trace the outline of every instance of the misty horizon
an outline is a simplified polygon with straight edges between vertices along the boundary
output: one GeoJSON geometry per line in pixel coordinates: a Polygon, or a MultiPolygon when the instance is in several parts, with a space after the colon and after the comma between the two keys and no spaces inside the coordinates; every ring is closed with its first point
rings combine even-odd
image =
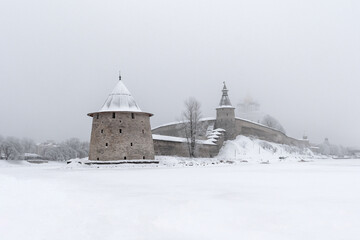
{"type": "Polygon", "coordinates": [[[274,3],[259,0],[250,2],[234,1],[151,1],[127,1],[100,3],[83,1],[23,2],[4,1],[0,10],[3,21],[1,25],[3,37],[0,41],[1,82],[0,107],[2,114],[0,122],[0,135],[32,138],[39,142],[49,139],[60,141],[73,137],[89,142],[92,119],[86,114],[99,110],[118,80],[118,71],[122,72],[122,79],[143,111],[153,113],[151,128],[178,120],[184,107],[184,101],[193,96],[200,102],[203,117],[214,117],[221,97],[222,82],[226,81],[230,99],[238,114],[237,105],[248,96],[259,102],[261,111],[278,119],[290,137],[301,138],[306,133],[311,143],[321,143],[327,137],[331,143],[352,147],[360,147],[360,129],[356,126],[360,121],[360,115],[356,106],[360,101],[359,89],[360,63],[359,3],[355,1],[299,1],[292,3],[281,1],[274,3]]]}

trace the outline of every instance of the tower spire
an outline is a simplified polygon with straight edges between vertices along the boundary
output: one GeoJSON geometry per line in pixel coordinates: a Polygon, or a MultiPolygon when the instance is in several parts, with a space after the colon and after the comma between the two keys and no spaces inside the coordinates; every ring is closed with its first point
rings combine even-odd
{"type": "Polygon", "coordinates": [[[232,105],[229,98],[228,93],[228,89],[227,89],[225,81],[223,81],[222,97],[221,98],[219,105],[220,106],[216,108],[216,116],[215,129],[218,128],[224,129],[225,131],[224,139],[227,140],[231,140],[235,139],[236,135],[235,116],[235,109],[232,105]]]}
{"type": "Polygon", "coordinates": [[[232,107],[232,105],[228,96],[228,89],[227,89],[225,81],[223,81],[223,86],[224,84],[222,91],[222,97],[219,105],[220,107],[224,106],[228,107],[232,107]]]}
{"type": "Polygon", "coordinates": [[[227,96],[228,89],[227,89],[225,81],[223,81],[223,86],[224,84],[223,88],[222,93],[223,91],[223,96],[227,96]]]}

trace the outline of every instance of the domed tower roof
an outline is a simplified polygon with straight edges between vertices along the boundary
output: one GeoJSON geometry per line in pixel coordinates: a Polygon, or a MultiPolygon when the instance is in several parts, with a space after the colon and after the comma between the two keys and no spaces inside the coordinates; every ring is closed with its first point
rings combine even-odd
{"type": "Polygon", "coordinates": [[[228,91],[229,91],[226,86],[225,82],[222,83],[224,84],[223,88],[222,92],[223,92],[220,102],[218,109],[219,108],[233,108],[232,104],[231,103],[228,95],[228,91]]]}
{"type": "MultiPolygon", "coordinates": [[[[105,102],[101,108],[98,112],[142,112],[142,111],[129,91],[121,79],[121,76],[119,76],[119,80],[113,90],[109,95],[105,102]]],[[[93,114],[94,113],[90,113],[87,115],[92,116],[93,114]]],[[[151,115],[152,116],[153,115],[149,113],[149,115],[151,115]]]]}

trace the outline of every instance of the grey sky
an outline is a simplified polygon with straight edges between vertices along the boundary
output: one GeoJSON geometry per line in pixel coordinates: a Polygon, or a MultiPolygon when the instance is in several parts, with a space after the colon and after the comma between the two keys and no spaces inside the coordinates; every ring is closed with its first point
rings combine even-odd
{"type": "Polygon", "coordinates": [[[287,130],[288,135],[299,138],[305,130],[312,142],[320,142],[326,136],[333,143],[360,147],[359,109],[360,97],[360,1],[329,0],[273,1],[265,0],[237,1],[194,1],[135,1],[35,0],[31,1],[1,0],[0,5],[0,76],[1,82],[0,107],[1,111],[0,134],[6,136],[30,137],[40,141],[48,139],[62,140],[73,136],[85,140],[89,140],[92,118],[85,116],[89,112],[98,111],[118,79],[118,70],[121,69],[124,81],[142,109],[155,114],[152,118],[152,127],[176,120],[183,108],[183,101],[193,95],[201,102],[204,117],[215,116],[215,109],[221,97],[222,80],[227,82],[230,97],[234,106],[248,94],[259,101],[262,110],[276,117],[287,130]]]}

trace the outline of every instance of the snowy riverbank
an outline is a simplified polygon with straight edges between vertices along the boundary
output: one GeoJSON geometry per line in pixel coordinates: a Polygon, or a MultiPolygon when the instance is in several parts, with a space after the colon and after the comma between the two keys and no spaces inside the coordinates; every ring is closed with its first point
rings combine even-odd
{"type": "Polygon", "coordinates": [[[360,225],[358,219],[360,215],[360,193],[358,189],[360,164],[359,160],[316,160],[312,162],[304,162],[290,161],[267,164],[251,163],[210,165],[203,167],[155,167],[139,169],[128,168],[84,167],[69,168],[66,164],[51,163],[45,164],[9,163],[1,162],[0,167],[0,235],[2,239],[12,240],[19,239],[141,239],[280,239],[335,239],[357,239],[360,234],[360,225]]]}

